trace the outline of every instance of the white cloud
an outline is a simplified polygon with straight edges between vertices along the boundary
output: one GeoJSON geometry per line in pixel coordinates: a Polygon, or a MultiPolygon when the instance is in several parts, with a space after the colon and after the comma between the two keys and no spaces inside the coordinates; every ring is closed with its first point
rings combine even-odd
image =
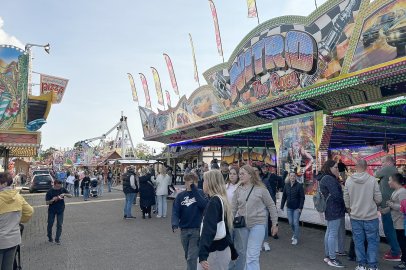
{"type": "Polygon", "coordinates": [[[13,45],[20,48],[24,48],[24,47],[23,43],[14,36],[10,35],[4,31],[3,26],[4,26],[4,22],[2,18],[0,16],[0,44],[11,45],[13,45]]]}

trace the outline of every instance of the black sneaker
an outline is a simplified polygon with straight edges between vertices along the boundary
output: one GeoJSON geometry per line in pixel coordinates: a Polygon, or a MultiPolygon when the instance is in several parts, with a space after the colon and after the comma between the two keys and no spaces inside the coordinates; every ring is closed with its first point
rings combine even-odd
{"type": "Polygon", "coordinates": [[[328,265],[334,267],[340,268],[344,268],[344,266],[339,260],[335,259],[331,259],[328,261],[328,265]]]}
{"type": "Polygon", "coordinates": [[[50,239],[49,237],[48,242],[53,243],[53,239],[51,237],[50,239]]]}
{"type": "Polygon", "coordinates": [[[61,245],[61,244],[60,240],[55,240],[55,242],[57,245],[61,245]]]}
{"type": "Polygon", "coordinates": [[[402,262],[396,266],[392,267],[395,269],[402,270],[402,269],[406,269],[406,265],[405,262],[402,262]]]}
{"type": "Polygon", "coordinates": [[[123,219],[126,219],[127,217],[127,215],[124,215],[123,219]]]}

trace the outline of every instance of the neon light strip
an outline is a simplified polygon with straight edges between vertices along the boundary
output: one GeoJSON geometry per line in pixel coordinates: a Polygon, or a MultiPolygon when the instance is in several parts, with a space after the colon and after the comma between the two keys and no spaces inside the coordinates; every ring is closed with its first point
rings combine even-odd
{"type": "Polygon", "coordinates": [[[333,111],[333,116],[339,116],[359,112],[370,110],[379,109],[383,107],[388,107],[406,104],[406,96],[402,96],[382,102],[376,102],[359,105],[350,107],[343,110],[341,110],[333,111]]]}

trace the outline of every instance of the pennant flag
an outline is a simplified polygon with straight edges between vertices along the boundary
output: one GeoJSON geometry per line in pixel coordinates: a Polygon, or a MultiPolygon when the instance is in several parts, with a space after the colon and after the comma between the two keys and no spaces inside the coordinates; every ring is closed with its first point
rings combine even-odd
{"type": "Polygon", "coordinates": [[[170,76],[171,82],[174,91],[178,96],[179,94],[179,92],[177,83],[173,67],[172,62],[170,58],[167,54],[164,53],[163,55],[164,55],[168,70],[170,76]]]}
{"type": "Polygon", "coordinates": [[[133,101],[138,102],[138,97],[134,81],[133,76],[129,73],[127,73],[130,83],[132,92],[133,100],[133,101]]]}
{"type": "Polygon", "coordinates": [[[146,103],[145,107],[151,109],[151,101],[148,86],[146,78],[144,74],[140,73],[139,73],[141,81],[143,86],[146,102],[146,103]]]}
{"type": "Polygon", "coordinates": [[[154,82],[158,99],[158,103],[163,106],[164,106],[163,94],[162,91],[160,79],[159,75],[157,71],[154,67],[151,67],[151,68],[153,75],[154,82]]]}
{"type": "Polygon", "coordinates": [[[195,54],[195,53],[192,37],[190,33],[189,32],[189,37],[191,46],[192,48],[192,52],[194,68],[194,78],[196,82],[200,85],[198,72],[196,59],[195,54]]]}
{"type": "Polygon", "coordinates": [[[209,2],[211,10],[214,23],[216,39],[217,46],[218,52],[221,57],[223,57],[223,52],[221,39],[220,32],[217,15],[216,9],[214,4],[212,0],[209,0],[209,2]]]}
{"type": "Polygon", "coordinates": [[[171,107],[171,99],[169,91],[165,90],[166,98],[168,107],[171,107]]]}
{"type": "Polygon", "coordinates": [[[256,0],[247,0],[248,10],[248,17],[251,18],[258,17],[257,11],[256,0]]]}

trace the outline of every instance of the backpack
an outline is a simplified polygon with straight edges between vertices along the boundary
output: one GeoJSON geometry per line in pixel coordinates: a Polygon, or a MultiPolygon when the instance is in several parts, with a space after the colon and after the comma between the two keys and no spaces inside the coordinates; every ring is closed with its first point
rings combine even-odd
{"type": "Polygon", "coordinates": [[[321,213],[323,213],[326,211],[327,203],[328,199],[329,199],[331,194],[328,195],[326,199],[322,193],[320,187],[322,181],[324,177],[323,177],[318,184],[317,192],[316,193],[313,197],[314,206],[317,211],[321,213]]]}

